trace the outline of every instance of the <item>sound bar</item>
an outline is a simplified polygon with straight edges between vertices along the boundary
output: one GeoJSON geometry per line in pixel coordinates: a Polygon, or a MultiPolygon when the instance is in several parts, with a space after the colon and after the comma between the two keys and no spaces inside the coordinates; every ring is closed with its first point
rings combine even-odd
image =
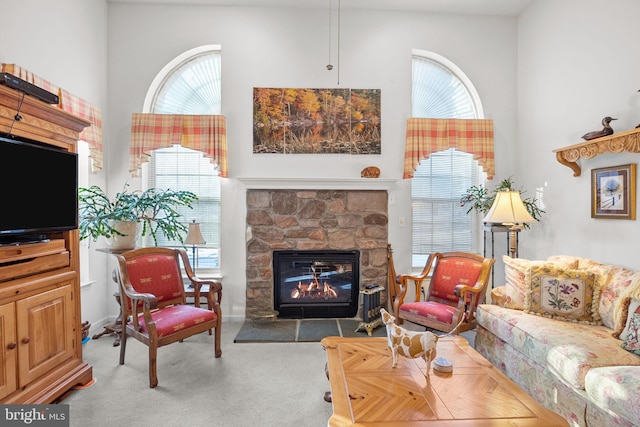
{"type": "Polygon", "coordinates": [[[59,97],[56,95],[30,83],[15,76],[9,73],[3,72],[0,75],[0,83],[9,87],[25,93],[49,104],[59,104],[59,97]]]}

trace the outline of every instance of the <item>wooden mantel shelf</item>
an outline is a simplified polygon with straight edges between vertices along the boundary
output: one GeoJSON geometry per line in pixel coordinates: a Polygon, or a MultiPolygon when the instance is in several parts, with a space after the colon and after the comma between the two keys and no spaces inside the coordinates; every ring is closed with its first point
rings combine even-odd
{"type": "Polygon", "coordinates": [[[631,130],[596,139],[554,150],[557,161],[573,170],[575,178],[581,175],[581,168],[577,161],[581,158],[590,159],[602,154],[611,153],[619,153],[623,151],[634,153],[640,152],[640,128],[636,128],[631,130]]]}

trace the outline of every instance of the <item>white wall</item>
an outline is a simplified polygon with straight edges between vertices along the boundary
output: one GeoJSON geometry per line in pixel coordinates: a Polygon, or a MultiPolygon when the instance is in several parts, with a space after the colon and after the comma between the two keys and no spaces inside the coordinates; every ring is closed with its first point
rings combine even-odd
{"type": "Polygon", "coordinates": [[[223,107],[228,127],[229,178],[223,184],[222,270],[224,287],[223,316],[245,318],[245,187],[239,178],[357,178],[364,167],[374,164],[382,169],[382,178],[399,180],[392,189],[396,203],[391,205],[389,233],[398,272],[410,270],[410,223],[404,228],[398,228],[398,216],[411,217],[408,182],[402,181],[405,123],[410,114],[411,50],[415,48],[437,52],[457,64],[470,78],[480,94],[487,116],[495,120],[497,177],[513,175],[516,132],[516,18],[344,10],[341,17],[340,80],[338,86],[337,57],[333,52],[333,72],[325,70],[329,59],[329,10],[189,6],[131,5],[113,2],[109,7],[109,53],[108,62],[110,127],[113,137],[108,148],[110,186],[116,190],[126,181],[139,186],[127,173],[131,113],[141,111],[147,88],[163,66],[182,52],[204,44],[222,45],[223,107]],[[382,90],[382,154],[370,156],[326,155],[273,155],[252,153],[252,87],[373,88],[382,90]]]}
{"type": "MultiPolygon", "coordinates": [[[[245,263],[245,191],[238,177],[288,177],[294,180],[308,174],[310,162],[322,162],[323,168],[314,168],[318,177],[357,177],[364,166],[381,166],[383,178],[398,180],[392,190],[396,203],[390,206],[390,235],[398,272],[409,270],[410,227],[398,228],[399,215],[410,219],[409,182],[401,180],[405,122],[410,110],[410,55],[412,47],[436,52],[455,62],[469,76],[481,95],[487,116],[495,121],[497,180],[512,175],[529,193],[541,186],[547,213],[543,221],[520,235],[520,255],[540,259],[552,254],[573,254],[640,269],[631,244],[640,237],[637,221],[590,219],[590,169],[636,162],[637,154],[609,154],[582,162],[583,176],[573,177],[570,169],[556,162],[553,149],[581,142],[581,134],[599,128],[602,116],[615,116],[614,129],[621,132],[640,124],[640,58],[634,50],[640,31],[636,21],[640,7],[636,0],[563,0],[536,0],[519,18],[454,16],[419,13],[343,11],[339,87],[376,88],[382,89],[382,156],[317,155],[313,156],[253,155],[251,148],[251,99],[253,86],[289,87],[337,87],[337,70],[328,73],[328,15],[326,10],[212,7],[131,6],[99,0],[24,0],[3,5],[3,36],[0,40],[0,61],[22,66],[102,108],[104,123],[105,171],[91,176],[92,183],[103,184],[108,174],[110,191],[115,192],[126,181],[140,185],[127,174],[130,114],[141,110],[145,94],[156,73],[175,56],[203,43],[223,45],[223,111],[228,121],[229,167],[231,177],[224,181],[223,235],[224,315],[244,317],[245,263]]],[[[96,324],[117,314],[110,274],[113,265],[108,255],[96,251],[91,249],[91,277],[98,281],[82,290],[83,319],[96,324]]],[[[497,262],[496,283],[503,267],[497,262]]]]}
{"type": "Polygon", "coordinates": [[[601,119],[606,116],[619,118],[612,124],[616,133],[634,128],[640,121],[640,55],[636,53],[640,30],[637,19],[640,14],[640,2],[633,0],[565,0],[561,2],[550,0],[536,0],[518,19],[518,174],[526,188],[543,187],[547,214],[542,224],[535,224],[531,232],[524,234],[521,243],[521,255],[540,258],[555,254],[569,254],[587,257],[600,261],[640,269],[640,262],[634,249],[634,242],[640,239],[639,221],[594,219],[590,218],[591,184],[591,169],[638,162],[638,154],[623,153],[602,155],[590,160],[581,159],[582,174],[575,178],[569,168],[558,163],[552,150],[582,142],[581,136],[588,131],[601,129],[601,119]]]}
{"type": "MultiPolygon", "coordinates": [[[[106,0],[23,0],[2,3],[2,36],[0,40],[0,62],[17,64],[97,106],[102,110],[104,116],[107,112],[107,7],[106,0]]],[[[96,326],[104,322],[118,309],[112,294],[116,288],[111,284],[106,264],[107,255],[92,258],[90,264],[85,256],[82,260],[82,320],[88,320],[96,326]]],[[[92,183],[103,185],[105,180],[105,172],[89,176],[92,183]]],[[[109,145],[108,121],[105,120],[104,144],[109,145]]],[[[85,170],[81,175],[88,175],[85,170]]]]}

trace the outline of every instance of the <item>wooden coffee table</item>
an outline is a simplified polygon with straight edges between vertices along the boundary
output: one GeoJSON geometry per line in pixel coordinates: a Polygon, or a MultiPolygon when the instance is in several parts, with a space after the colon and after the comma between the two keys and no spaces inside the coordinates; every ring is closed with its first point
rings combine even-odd
{"type": "Polygon", "coordinates": [[[387,338],[353,338],[327,337],[321,341],[328,355],[327,372],[330,382],[333,413],[328,423],[328,427],[357,426],[392,426],[396,427],[441,426],[470,427],[493,426],[543,426],[548,427],[569,425],[562,417],[543,407],[473,349],[463,337],[449,336],[439,339],[437,346],[437,355],[448,358],[453,364],[453,373],[441,373],[430,369],[430,385],[424,374],[426,367],[423,359],[409,359],[400,356],[396,368],[391,367],[391,352],[387,344],[387,338]]]}

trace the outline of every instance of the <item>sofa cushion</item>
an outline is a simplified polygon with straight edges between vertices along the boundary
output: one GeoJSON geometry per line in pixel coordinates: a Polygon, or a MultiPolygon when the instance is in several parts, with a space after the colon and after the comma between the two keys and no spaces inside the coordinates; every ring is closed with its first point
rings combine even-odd
{"type": "Polygon", "coordinates": [[[640,293],[640,271],[635,271],[621,267],[611,266],[607,274],[611,277],[601,291],[601,300],[604,299],[599,306],[600,315],[603,323],[613,329],[613,335],[618,338],[625,325],[627,317],[627,313],[630,297],[640,293]]]}
{"type": "Polygon", "coordinates": [[[567,255],[552,255],[547,258],[546,261],[554,264],[560,267],[572,269],[578,269],[580,258],[578,257],[567,255]]]}
{"type": "Polygon", "coordinates": [[[478,324],[488,330],[526,356],[543,366],[548,366],[550,371],[569,384],[577,388],[584,389],[584,378],[589,369],[608,366],[627,365],[640,366],[640,357],[624,350],[621,346],[621,341],[611,336],[611,330],[605,327],[557,320],[528,314],[523,311],[510,309],[488,304],[478,305],[477,314],[478,324]]]}
{"type": "Polygon", "coordinates": [[[578,267],[579,258],[565,255],[556,255],[548,257],[546,261],[534,260],[529,260],[521,258],[513,258],[507,255],[503,255],[502,259],[505,266],[505,296],[506,300],[504,306],[509,308],[520,309],[525,309],[525,297],[529,279],[530,267],[537,265],[543,265],[549,263],[558,267],[574,269],[578,267]]]}
{"type": "Polygon", "coordinates": [[[629,321],[626,335],[624,336],[624,340],[622,346],[624,349],[633,353],[640,356],[640,314],[634,312],[629,314],[629,321]]]}
{"type": "Polygon", "coordinates": [[[600,289],[596,284],[595,274],[587,270],[567,269],[549,264],[542,265],[531,265],[530,274],[525,300],[525,312],[566,321],[572,321],[591,324],[600,324],[598,308],[600,289]]]}
{"type": "Polygon", "coordinates": [[[586,375],[585,380],[585,391],[592,401],[603,410],[618,414],[636,425],[640,422],[640,367],[634,366],[614,366],[612,367],[604,367],[591,369],[586,375]]]}
{"type": "Polygon", "coordinates": [[[633,317],[633,314],[636,313],[640,314],[640,300],[634,298],[629,300],[630,302],[628,306],[627,314],[627,318],[623,329],[621,333],[619,338],[625,341],[629,332],[630,323],[633,317]]]}
{"type": "Polygon", "coordinates": [[[526,278],[531,262],[530,260],[515,258],[511,258],[510,256],[504,255],[502,259],[505,266],[505,307],[517,309],[524,309],[524,304],[526,288],[526,278]]]}

